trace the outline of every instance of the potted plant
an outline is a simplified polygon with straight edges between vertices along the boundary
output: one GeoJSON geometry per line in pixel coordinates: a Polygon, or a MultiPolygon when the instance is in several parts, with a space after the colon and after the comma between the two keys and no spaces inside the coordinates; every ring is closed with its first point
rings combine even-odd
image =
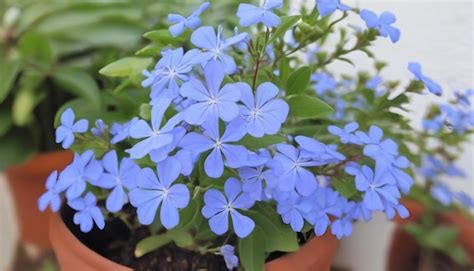
{"type": "MultiPolygon", "coordinates": [[[[474,120],[474,112],[471,106],[471,100],[474,92],[471,88],[462,92],[455,92],[455,98],[448,103],[433,105],[428,111],[422,123],[423,130],[413,134],[418,138],[419,151],[417,155],[420,162],[417,171],[420,177],[420,182],[416,184],[407,197],[403,202],[410,212],[410,218],[406,220],[396,219],[398,226],[393,234],[387,270],[471,270],[474,265],[474,219],[472,212],[474,205],[474,201],[465,191],[455,191],[449,187],[458,179],[466,178],[466,174],[456,164],[463,152],[464,145],[469,144],[469,137],[473,134],[474,120]]],[[[430,85],[440,89],[439,85],[429,78],[423,77],[430,85]]],[[[410,64],[410,69],[416,72],[420,68],[415,64],[410,64]]]]}
{"type": "Polygon", "coordinates": [[[48,1],[17,4],[1,5],[0,14],[3,19],[0,32],[0,170],[6,173],[13,196],[20,228],[20,237],[23,242],[45,248],[49,246],[47,218],[35,209],[36,198],[43,193],[43,181],[52,170],[61,170],[72,161],[73,153],[61,151],[54,141],[54,117],[57,110],[66,103],[75,103],[85,100],[89,105],[89,110],[98,114],[102,109],[102,94],[99,90],[102,83],[96,71],[112,59],[136,50],[141,41],[140,35],[147,28],[140,7],[131,2],[111,3],[73,3],[69,1],[56,1],[52,3],[48,1]]]}
{"type": "Polygon", "coordinates": [[[75,152],[73,162],[62,171],[53,171],[46,181],[47,191],[37,200],[41,211],[49,207],[59,214],[50,216],[50,236],[61,267],[66,270],[144,270],[158,267],[162,270],[213,270],[241,268],[249,270],[329,270],[340,238],[351,235],[354,221],[370,220],[374,212],[383,211],[389,219],[408,216],[408,211],[399,199],[413,186],[411,153],[408,147],[418,138],[412,138],[407,118],[396,112],[404,109],[410,95],[420,93],[424,86],[419,82],[412,82],[401,92],[396,90],[399,82],[382,80],[379,74],[386,63],[375,61],[375,75],[365,72],[334,78],[327,66],[334,61],[352,62],[346,55],[359,50],[374,58],[368,47],[378,36],[389,37],[394,44],[401,34],[394,25],[395,17],[390,11],[378,15],[371,11],[353,9],[337,1],[317,1],[316,7],[292,10],[280,0],[269,0],[257,5],[225,1],[195,5],[193,11],[167,15],[167,23],[143,36],[152,42],[138,52],[138,56],[122,58],[102,68],[99,72],[115,83],[119,77],[125,78],[118,85],[105,89],[105,97],[110,103],[93,126],[96,115],[91,113],[87,103],[70,104],[57,113],[56,140],[75,152]],[[368,29],[337,27],[351,12],[359,14],[368,29]],[[328,46],[328,37],[339,39],[336,46],[328,46]],[[154,57],[158,62],[150,69],[154,57]]]}

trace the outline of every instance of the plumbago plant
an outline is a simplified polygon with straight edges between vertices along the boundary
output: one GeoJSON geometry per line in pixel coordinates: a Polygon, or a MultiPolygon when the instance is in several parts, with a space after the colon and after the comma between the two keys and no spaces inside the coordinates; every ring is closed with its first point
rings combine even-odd
{"type": "Polygon", "coordinates": [[[408,217],[408,210],[398,201],[403,194],[407,194],[414,183],[412,177],[423,150],[414,150],[411,146],[419,140],[400,112],[408,101],[408,95],[421,93],[425,86],[437,95],[441,88],[414,66],[416,78],[401,91],[395,91],[400,82],[383,80],[380,75],[385,63],[375,61],[375,75],[359,71],[356,76],[342,76],[339,81],[329,72],[328,65],[336,61],[352,62],[346,55],[359,50],[374,58],[368,47],[379,36],[390,38],[393,43],[398,41],[401,32],[393,26],[396,17],[388,11],[379,15],[371,11],[354,9],[334,0],[318,0],[315,7],[292,10],[280,0],[268,0],[258,5],[230,1],[197,4],[195,10],[184,15],[170,13],[162,28],[144,34],[152,42],[133,57],[120,59],[99,71],[116,83],[119,76],[127,78],[107,92],[113,101],[91,130],[88,123],[97,117],[88,113],[88,104],[77,104],[57,114],[56,142],[76,152],[74,160],[63,172],[53,172],[46,182],[47,191],[39,200],[39,209],[58,211],[63,201],[76,212],[72,220],[84,232],[104,228],[109,219],[122,219],[132,231],[147,225],[151,235],[138,243],[134,255],[138,257],[171,243],[200,254],[213,253],[223,255],[227,268],[242,267],[246,270],[262,270],[266,259],[272,252],[292,252],[314,235],[332,234],[339,238],[351,235],[354,221],[369,221],[374,212],[384,212],[389,220],[397,214],[408,217]],[[367,28],[337,27],[350,13],[356,14],[367,28]],[[205,14],[210,9],[221,14],[218,18],[205,14]],[[338,40],[335,46],[328,46],[329,36],[338,40]],[[153,57],[158,60],[153,69],[148,67],[153,57]],[[136,85],[137,78],[142,78],[141,85],[136,85]]]}

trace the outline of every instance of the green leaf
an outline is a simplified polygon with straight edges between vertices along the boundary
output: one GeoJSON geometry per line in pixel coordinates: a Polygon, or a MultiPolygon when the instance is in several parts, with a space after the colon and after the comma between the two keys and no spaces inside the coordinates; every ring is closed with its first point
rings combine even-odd
{"type": "Polygon", "coordinates": [[[237,144],[242,145],[252,150],[257,150],[261,148],[268,147],[268,146],[283,142],[286,142],[286,138],[282,136],[276,135],[267,135],[260,138],[256,138],[249,135],[247,135],[241,139],[237,144]]]}
{"type": "Polygon", "coordinates": [[[12,124],[12,122],[10,108],[6,106],[4,106],[0,108],[0,137],[4,136],[9,130],[11,128],[12,124]]]}
{"type": "Polygon", "coordinates": [[[56,57],[52,48],[50,41],[45,37],[37,33],[29,32],[21,37],[19,41],[19,50],[22,58],[29,62],[32,62],[42,66],[44,68],[49,66],[55,61],[56,57]]]}
{"type": "Polygon", "coordinates": [[[194,242],[193,237],[188,231],[180,229],[173,229],[166,232],[165,235],[175,242],[177,246],[184,248],[191,246],[194,242]]]}
{"type": "Polygon", "coordinates": [[[20,63],[19,59],[11,59],[3,58],[4,57],[0,58],[0,104],[3,103],[3,102],[12,89],[12,86],[20,68],[20,63]]]}
{"type": "Polygon", "coordinates": [[[137,245],[134,253],[137,258],[138,258],[148,253],[168,244],[172,242],[171,238],[165,234],[161,234],[159,235],[154,235],[146,238],[140,241],[137,245]]]}
{"type": "Polygon", "coordinates": [[[334,111],[331,106],[330,106],[323,101],[314,97],[306,95],[292,95],[287,97],[287,101],[290,107],[290,111],[289,115],[294,117],[307,118],[320,118],[332,114],[334,111]]]}
{"type": "Polygon", "coordinates": [[[24,126],[30,122],[33,118],[33,111],[37,104],[38,104],[44,99],[46,95],[42,92],[38,92],[37,87],[43,79],[43,76],[37,72],[33,70],[29,70],[28,72],[25,72],[20,81],[20,86],[18,91],[15,96],[12,107],[12,119],[14,124],[18,126],[24,126]]]}
{"type": "Polygon", "coordinates": [[[126,57],[119,60],[109,64],[102,68],[99,72],[100,74],[111,77],[125,77],[134,76],[138,75],[152,63],[152,58],[128,57],[126,57]]]}
{"type": "Polygon", "coordinates": [[[146,39],[166,45],[172,42],[174,39],[170,34],[168,30],[166,29],[161,29],[159,30],[155,30],[147,32],[143,35],[146,39]]]}
{"type": "Polygon", "coordinates": [[[264,270],[265,256],[265,235],[263,230],[256,226],[253,232],[247,237],[239,240],[238,249],[239,253],[239,257],[244,270],[249,271],[260,271],[264,270]]]}
{"type": "Polygon", "coordinates": [[[61,68],[56,71],[53,75],[54,82],[58,85],[60,89],[71,93],[79,97],[87,99],[97,110],[100,106],[100,95],[98,87],[92,76],[85,72],[79,69],[69,68],[61,68]]]}
{"type": "Polygon", "coordinates": [[[72,108],[74,110],[76,119],[86,118],[85,119],[89,120],[89,123],[93,123],[96,119],[102,116],[100,108],[98,109],[94,108],[90,106],[90,102],[86,99],[82,98],[76,98],[76,99],[69,101],[61,106],[61,108],[57,112],[55,117],[54,126],[57,127],[60,122],[60,117],[63,112],[68,108],[72,108]]]}
{"type": "Polygon", "coordinates": [[[335,190],[339,192],[342,196],[349,199],[358,194],[358,191],[355,185],[355,183],[353,179],[347,178],[343,178],[341,179],[336,179],[336,180],[332,182],[332,184],[335,190]]]}
{"type": "Polygon", "coordinates": [[[295,251],[299,249],[299,246],[296,233],[291,229],[291,227],[283,223],[280,216],[278,216],[272,208],[264,203],[257,203],[251,210],[247,212],[254,221],[263,231],[265,235],[265,252],[271,252],[275,251],[290,252],[295,251]]]}
{"type": "Polygon", "coordinates": [[[312,71],[310,67],[306,66],[304,66],[291,73],[288,79],[286,86],[286,91],[287,95],[298,94],[303,93],[310,80],[311,74],[312,71]]]}
{"type": "Polygon", "coordinates": [[[290,67],[287,59],[286,58],[282,58],[280,61],[279,68],[279,77],[282,85],[286,85],[286,83],[288,79],[290,71],[290,67]]]}
{"type": "Polygon", "coordinates": [[[281,19],[281,23],[280,25],[272,35],[268,41],[268,45],[274,42],[277,38],[283,36],[284,33],[293,26],[301,19],[301,15],[296,15],[292,16],[282,16],[281,19]]]}

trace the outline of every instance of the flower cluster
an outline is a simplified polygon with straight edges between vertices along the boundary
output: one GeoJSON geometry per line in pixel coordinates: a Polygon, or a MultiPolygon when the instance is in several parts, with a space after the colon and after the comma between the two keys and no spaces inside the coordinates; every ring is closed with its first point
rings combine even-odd
{"type": "MultiPolygon", "coordinates": [[[[401,194],[408,194],[415,181],[408,173],[411,163],[399,148],[399,143],[385,136],[382,127],[360,122],[368,119],[349,112],[365,109],[390,112],[389,107],[369,109],[370,97],[388,102],[388,90],[379,74],[366,81],[344,80],[339,82],[326,71],[305,67],[288,74],[291,64],[277,61],[307,43],[297,34],[288,39],[289,28],[301,21],[302,29],[306,26],[299,15],[282,18],[278,15],[283,6],[282,0],[266,0],[259,6],[240,4],[236,14],[241,27],[264,26],[266,33],[230,31],[223,26],[202,26],[199,16],[209,8],[209,3],[204,3],[188,17],[172,13],[168,16],[170,36],[175,37],[190,29],[189,42],[161,50],[159,60],[151,70],[144,70],[141,84],[148,98],[140,108],[140,113],[122,122],[98,120],[89,133],[87,120],[74,121],[75,117],[72,108],[62,112],[56,138],[66,150],[71,147],[76,151],[74,161],[62,172],[53,172],[46,182],[47,191],[39,200],[39,209],[59,211],[63,199],[76,213],[73,220],[84,233],[90,231],[94,224],[102,230],[105,225],[104,214],[118,214],[128,203],[135,208],[140,225],[158,224],[167,230],[181,230],[184,210],[198,206],[197,216],[205,223],[196,223],[197,231],[213,233],[210,243],[215,242],[218,235],[227,235],[226,240],[247,240],[269,221],[287,233],[296,242],[296,233],[312,230],[318,237],[328,232],[339,238],[350,235],[354,221],[371,219],[374,212],[384,212],[390,220],[397,214],[405,219],[409,212],[400,202],[401,194]],[[348,89],[359,87],[369,91],[368,98],[352,99],[348,89]],[[309,131],[299,127],[310,123],[309,131]],[[91,142],[98,142],[100,151],[91,142]],[[89,147],[74,149],[82,144],[89,147]],[[320,110],[326,110],[323,119],[320,110]]],[[[369,29],[364,32],[369,37],[374,34],[390,38],[394,43],[399,39],[400,31],[393,27],[395,16],[387,11],[378,15],[366,9],[359,13],[369,29]]],[[[318,0],[314,20],[338,11],[349,12],[350,8],[337,1],[318,0]]],[[[248,260],[236,258],[233,245],[225,244],[219,250],[229,270],[248,260]]],[[[455,130],[461,130],[466,120],[444,107],[445,119],[455,130]]],[[[433,82],[421,74],[421,69],[415,69],[415,75],[433,92],[433,82]]],[[[268,247],[270,253],[280,249],[268,247]]],[[[288,58],[299,65],[298,59],[288,58]]]]}

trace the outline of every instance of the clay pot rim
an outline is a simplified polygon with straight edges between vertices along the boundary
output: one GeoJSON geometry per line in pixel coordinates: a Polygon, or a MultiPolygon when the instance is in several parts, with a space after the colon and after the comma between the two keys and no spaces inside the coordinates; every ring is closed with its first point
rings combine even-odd
{"type": "Polygon", "coordinates": [[[55,251],[57,246],[63,246],[60,244],[68,244],[67,246],[70,251],[79,258],[87,260],[83,260],[90,264],[95,263],[95,267],[107,268],[106,270],[132,271],[133,269],[123,265],[117,263],[99,254],[88,247],[79,240],[70,230],[64,222],[60,213],[51,213],[49,220],[49,233],[51,242],[55,248],[55,251]]]}
{"type": "Polygon", "coordinates": [[[49,175],[50,173],[50,167],[46,167],[42,166],[45,161],[50,161],[47,163],[54,164],[58,164],[54,161],[66,161],[64,160],[72,161],[73,155],[72,151],[66,150],[57,150],[55,151],[41,152],[33,154],[28,160],[21,164],[16,165],[12,165],[6,168],[5,172],[7,176],[11,175],[22,176],[26,176],[49,175]]]}

